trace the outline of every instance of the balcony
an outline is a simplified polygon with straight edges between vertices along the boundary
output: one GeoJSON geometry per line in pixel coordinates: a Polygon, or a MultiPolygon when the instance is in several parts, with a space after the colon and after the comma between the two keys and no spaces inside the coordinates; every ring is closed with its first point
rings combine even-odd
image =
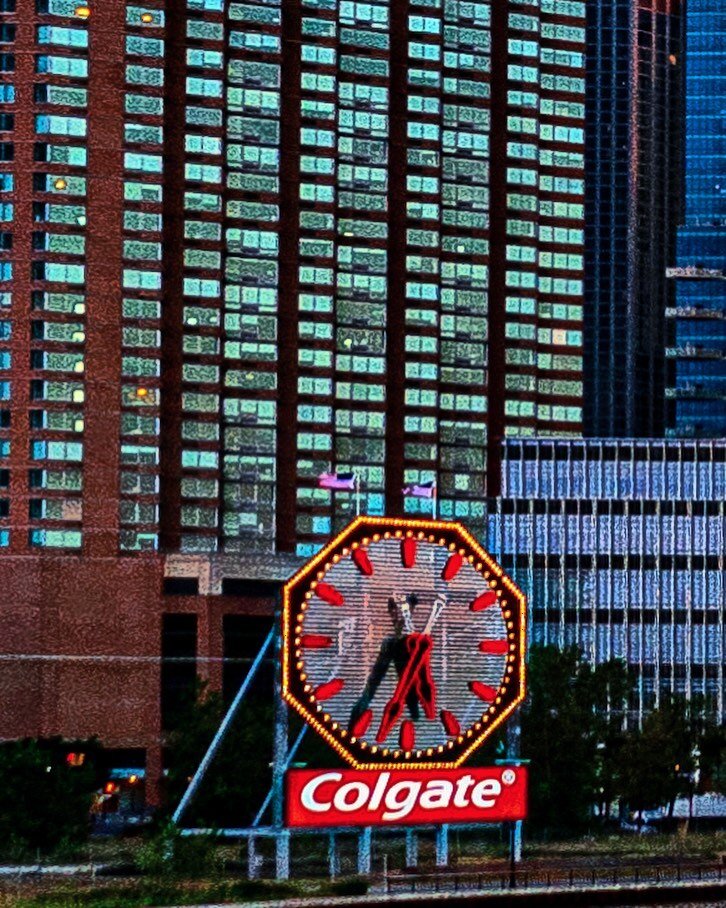
{"type": "Polygon", "coordinates": [[[709,280],[726,280],[726,275],[723,269],[710,269],[697,266],[684,266],[682,267],[670,267],[666,269],[666,277],[672,279],[709,280]]]}
{"type": "Polygon", "coordinates": [[[724,359],[724,351],[716,348],[708,348],[700,346],[685,345],[680,347],[670,347],[666,348],[666,358],[684,358],[707,359],[724,359]]]}
{"type": "Polygon", "coordinates": [[[722,320],[726,319],[726,313],[720,310],[700,307],[677,307],[675,308],[667,308],[665,313],[667,318],[688,318],[706,320],[722,320]]]}
{"type": "Polygon", "coordinates": [[[699,385],[685,385],[666,389],[666,398],[670,399],[691,400],[717,400],[721,399],[726,400],[726,387],[722,388],[715,387],[709,388],[699,385]]]}

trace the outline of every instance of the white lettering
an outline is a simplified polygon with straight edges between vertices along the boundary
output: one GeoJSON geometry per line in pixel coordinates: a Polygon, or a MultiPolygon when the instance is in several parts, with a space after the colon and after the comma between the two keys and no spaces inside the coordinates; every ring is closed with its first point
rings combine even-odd
{"type": "Polygon", "coordinates": [[[363,807],[370,795],[370,789],[368,785],[361,781],[352,781],[339,788],[334,797],[333,802],[333,806],[338,810],[342,812],[351,812],[356,811],[363,807]],[[348,800],[348,794],[353,794],[353,800],[348,800]]]}
{"type": "Polygon", "coordinates": [[[466,796],[468,789],[473,785],[475,780],[472,776],[467,774],[456,782],[456,791],[453,802],[454,806],[460,808],[467,807],[469,802],[466,796]]]}
{"type": "Polygon", "coordinates": [[[331,807],[331,802],[323,803],[315,800],[315,795],[319,787],[327,782],[339,782],[343,777],[340,772],[329,772],[312,779],[305,785],[301,793],[301,803],[304,808],[313,812],[323,813],[329,811],[331,807]]]}
{"type": "Polygon", "coordinates": [[[477,783],[473,789],[471,795],[471,801],[474,806],[483,809],[493,807],[496,802],[496,798],[501,792],[501,785],[499,781],[495,779],[486,779],[477,783]]]}
{"type": "Polygon", "coordinates": [[[377,810],[380,806],[390,778],[390,772],[383,772],[377,780],[369,805],[369,809],[373,811],[377,810]]]}
{"type": "Polygon", "coordinates": [[[421,796],[420,803],[421,807],[426,810],[432,810],[446,808],[449,806],[453,792],[453,784],[447,780],[432,780],[428,784],[421,796]]]}
{"type": "Polygon", "coordinates": [[[402,781],[395,784],[388,790],[385,800],[385,807],[388,809],[383,814],[383,820],[389,820],[399,819],[408,815],[414,809],[421,787],[421,782],[402,781]],[[404,794],[403,798],[399,798],[399,793],[404,794]]]}

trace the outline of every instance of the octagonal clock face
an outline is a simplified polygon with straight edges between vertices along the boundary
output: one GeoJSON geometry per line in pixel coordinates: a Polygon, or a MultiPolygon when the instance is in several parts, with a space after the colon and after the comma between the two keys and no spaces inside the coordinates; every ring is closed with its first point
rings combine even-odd
{"type": "Polygon", "coordinates": [[[522,656],[525,606],[523,594],[460,525],[437,522],[360,518],[285,587],[283,691],[286,699],[353,765],[410,766],[420,764],[459,765],[522,699],[524,689],[522,656]]]}

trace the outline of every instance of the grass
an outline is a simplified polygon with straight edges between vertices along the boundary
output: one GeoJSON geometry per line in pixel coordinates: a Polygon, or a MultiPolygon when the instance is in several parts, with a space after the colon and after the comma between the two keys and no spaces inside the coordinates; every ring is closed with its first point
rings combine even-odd
{"type": "Polygon", "coordinates": [[[299,897],[326,897],[336,895],[364,894],[368,887],[367,881],[359,878],[342,879],[330,882],[296,880],[287,882],[253,881],[238,878],[200,881],[189,881],[154,879],[139,879],[122,882],[97,880],[93,882],[38,885],[32,892],[0,893],[0,907],[5,908],[130,908],[134,906],[196,905],[208,903],[243,902],[299,897]]]}
{"type": "MultiPolygon", "coordinates": [[[[292,841],[292,870],[306,878],[282,882],[246,879],[246,850],[237,843],[214,844],[196,863],[183,859],[177,876],[159,874],[158,868],[147,867],[147,874],[129,878],[80,875],[72,878],[44,877],[5,878],[0,881],[0,908],[130,908],[136,906],[192,905],[301,897],[318,897],[364,893],[368,882],[355,876],[332,881],[322,878],[327,872],[327,839],[299,838],[292,841]]],[[[522,869],[543,870],[566,867],[624,866],[664,861],[709,862],[726,850],[726,832],[696,833],[641,836],[601,834],[568,841],[538,842],[525,837],[522,869]]],[[[490,830],[484,832],[451,832],[450,851],[453,868],[460,871],[498,870],[507,865],[508,849],[501,837],[490,830]]],[[[80,860],[133,866],[145,843],[140,839],[95,841],[84,849],[80,860]]],[[[389,855],[389,867],[395,872],[404,866],[403,840],[384,837],[375,842],[374,871],[380,872],[383,850],[389,855]]],[[[354,836],[341,836],[339,844],[343,873],[354,873],[356,841],[354,836]]],[[[423,832],[419,837],[420,872],[433,869],[433,835],[423,832]]],[[[266,871],[272,870],[274,841],[258,839],[258,853],[265,858],[266,871]]]]}
{"type": "Polygon", "coordinates": [[[708,860],[716,859],[720,853],[726,851],[726,832],[708,833],[687,833],[676,832],[669,834],[637,835],[599,835],[562,843],[532,843],[526,846],[526,857],[537,858],[557,857],[570,858],[574,857],[634,859],[674,858],[708,860]]]}

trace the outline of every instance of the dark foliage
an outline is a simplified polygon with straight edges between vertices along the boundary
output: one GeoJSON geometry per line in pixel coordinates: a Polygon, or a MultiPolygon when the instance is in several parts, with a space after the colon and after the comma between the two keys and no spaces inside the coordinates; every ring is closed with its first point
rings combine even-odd
{"type": "Polygon", "coordinates": [[[11,859],[22,859],[40,853],[47,854],[61,846],[66,847],[86,841],[89,833],[89,814],[93,795],[102,781],[97,769],[98,745],[95,741],[64,741],[59,738],[46,739],[28,739],[0,743],[0,853],[11,859]],[[69,752],[84,753],[83,765],[70,767],[66,758],[69,752]]]}
{"type": "Polygon", "coordinates": [[[563,651],[551,646],[533,646],[530,652],[528,672],[529,696],[522,712],[522,755],[530,760],[530,823],[536,829],[561,832],[576,832],[586,826],[591,816],[593,804],[600,799],[600,789],[615,784],[614,758],[607,746],[614,747],[617,741],[618,712],[622,709],[630,685],[624,663],[610,662],[594,668],[584,661],[578,649],[570,648],[563,651]],[[608,704],[610,708],[610,719],[605,719],[608,704]]]}
{"type": "MultiPolygon", "coordinates": [[[[272,702],[255,698],[242,704],[183,821],[183,825],[210,828],[249,826],[271,786],[272,735],[272,702]]],[[[201,686],[182,710],[169,741],[171,763],[165,802],[170,813],[175,808],[204,755],[225,714],[225,709],[220,695],[201,686]]]]}

